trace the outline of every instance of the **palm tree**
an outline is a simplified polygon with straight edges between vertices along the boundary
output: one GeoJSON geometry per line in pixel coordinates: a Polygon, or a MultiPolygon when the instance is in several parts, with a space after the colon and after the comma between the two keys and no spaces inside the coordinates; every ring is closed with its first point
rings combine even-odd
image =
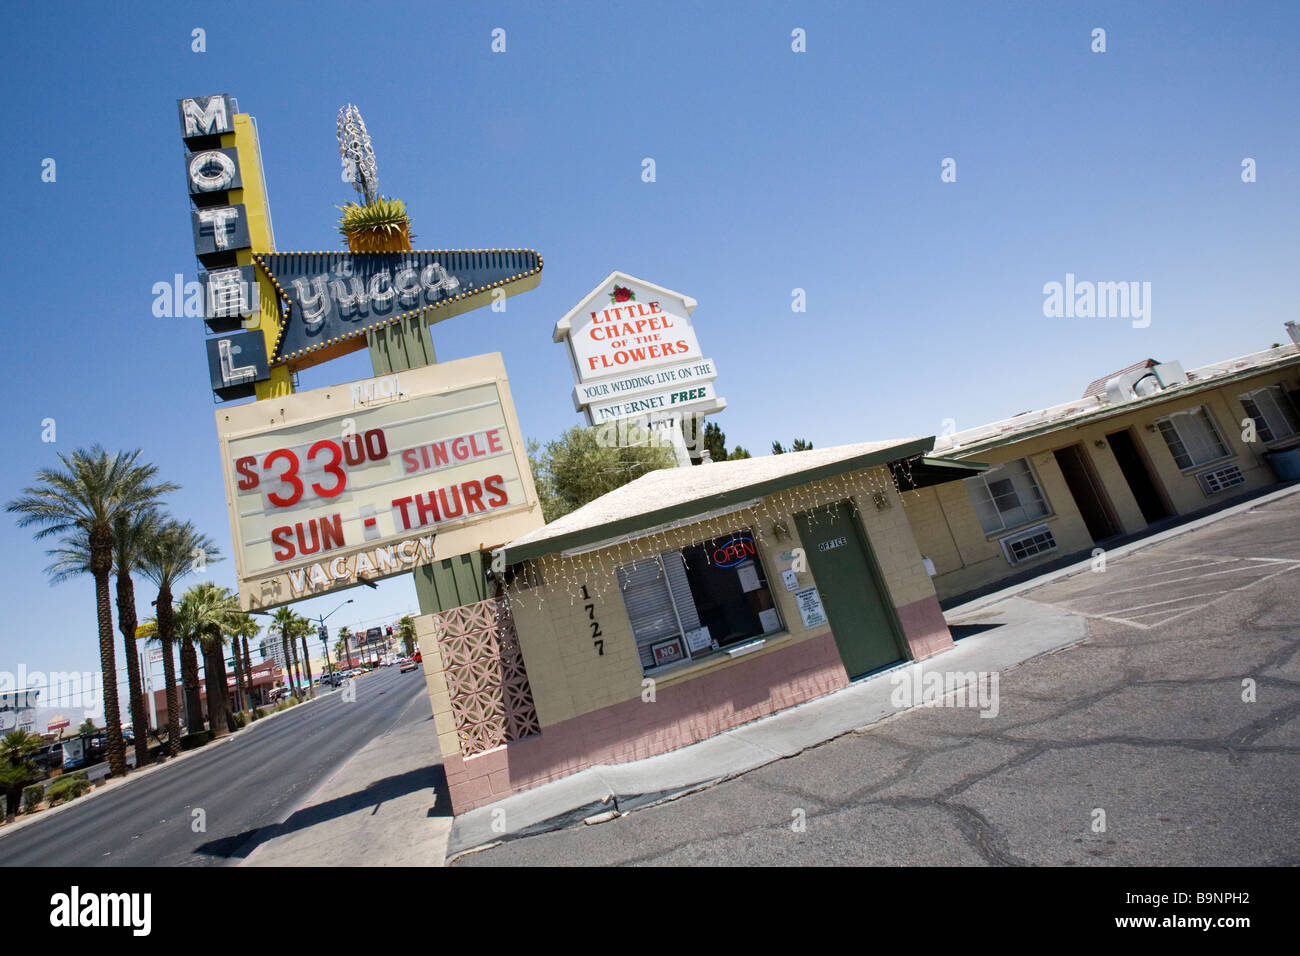
{"type": "Polygon", "coordinates": [[[414,622],[409,614],[399,620],[398,625],[399,635],[403,641],[405,646],[405,656],[411,656],[414,652],[414,643],[416,635],[416,630],[414,622]]]}
{"type": "Polygon", "coordinates": [[[120,514],[114,524],[114,561],[119,631],[123,637],[126,657],[130,700],[129,711],[131,715],[137,768],[148,763],[148,722],[144,699],[135,632],[137,621],[132,573],[140,569],[143,552],[157,533],[164,520],[156,508],[146,508],[132,515],[120,514]]]}
{"type": "Polygon", "coordinates": [[[336,658],[341,664],[346,654],[349,665],[351,664],[349,638],[352,636],[349,628],[345,626],[338,631],[339,643],[335,646],[336,658]]]}
{"type": "MultiPolygon", "coordinates": [[[[156,509],[146,508],[133,515],[119,514],[113,525],[113,569],[116,576],[116,603],[118,615],[118,627],[123,637],[128,677],[129,700],[128,709],[135,733],[136,766],[143,766],[148,760],[147,722],[138,657],[138,644],[135,638],[137,619],[132,572],[139,569],[142,550],[157,532],[162,520],[156,509]]],[[[62,546],[47,552],[55,560],[46,570],[53,582],[58,583],[78,574],[90,572],[89,534],[84,529],[78,529],[63,539],[62,546]]]]}
{"type": "Polygon", "coordinates": [[[306,674],[307,685],[310,690],[311,696],[315,697],[315,685],[310,663],[310,659],[307,641],[308,636],[312,631],[312,622],[304,617],[300,617],[299,634],[302,647],[302,659],[306,674]]]}
{"type": "Polygon", "coordinates": [[[181,599],[181,616],[190,628],[192,639],[198,642],[204,653],[205,678],[210,730],[213,737],[220,737],[234,730],[229,707],[229,696],[224,658],[224,649],[227,633],[238,626],[238,617],[241,613],[237,597],[224,588],[210,582],[203,582],[188,589],[181,599]]]}
{"type": "Polygon", "coordinates": [[[246,612],[241,612],[238,616],[231,632],[232,640],[236,650],[236,658],[241,660],[243,669],[243,688],[246,708],[252,708],[252,691],[251,660],[248,641],[250,637],[256,638],[262,628],[252,615],[246,612]],[[242,656],[239,652],[242,640],[242,656]]]}
{"type": "Polygon", "coordinates": [[[293,618],[293,623],[290,630],[290,646],[293,662],[293,694],[296,698],[301,696],[302,678],[301,666],[298,653],[297,640],[300,630],[299,622],[300,618],[295,614],[293,618]]]}
{"type": "Polygon", "coordinates": [[[5,821],[10,823],[18,810],[23,789],[28,783],[40,777],[39,769],[28,757],[45,743],[40,737],[17,728],[0,739],[0,783],[6,798],[5,821]]]}
{"type": "Polygon", "coordinates": [[[186,609],[182,606],[178,606],[176,612],[176,634],[179,645],[187,733],[192,733],[202,730],[205,720],[202,703],[197,653],[193,626],[184,613],[186,609]]]}
{"type": "MultiPolygon", "coordinates": [[[[134,637],[137,625],[134,590],[131,573],[139,568],[141,552],[157,531],[162,520],[156,509],[146,508],[133,515],[119,514],[113,525],[113,569],[116,576],[116,601],[119,630],[122,634],[127,667],[129,696],[128,709],[135,733],[136,766],[143,766],[148,760],[147,722],[138,657],[138,644],[134,637]]],[[[84,529],[78,529],[65,537],[61,546],[47,553],[55,560],[46,570],[52,582],[59,583],[76,575],[90,572],[90,557],[89,535],[84,529]]]]}
{"type": "Polygon", "coordinates": [[[18,527],[41,526],[34,537],[39,540],[52,535],[68,536],[85,531],[89,548],[89,568],[95,582],[96,604],[110,773],[119,776],[127,771],[119,705],[109,580],[113,564],[113,527],[119,515],[131,515],[155,505],[163,495],[179,487],[175,484],[155,482],[157,466],[138,463],[141,451],[109,453],[97,444],[88,451],[78,450],[69,455],[57,455],[64,469],[48,468],[37,471],[38,484],[24,489],[21,496],[9,502],[6,510],[19,514],[18,527]]]}
{"type": "MultiPolygon", "coordinates": [[[[158,639],[162,645],[167,698],[168,744],[169,754],[180,754],[180,702],[176,679],[173,644],[177,636],[172,589],[179,579],[194,569],[195,556],[203,553],[205,560],[220,561],[220,554],[211,539],[197,532],[192,524],[173,520],[163,525],[144,552],[141,564],[142,573],[159,589],[156,602],[158,639]]],[[[197,671],[195,677],[195,704],[197,708],[197,671]]],[[[198,729],[191,722],[190,729],[198,729]]]]}
{"type": "Polygon", "coordinates": [[[280,631],[286,683],[291,686],[295,683],[292,676],[291,633],[297,616],[288,606],[277,608],[272,617],[272,625],[280,631]]]}

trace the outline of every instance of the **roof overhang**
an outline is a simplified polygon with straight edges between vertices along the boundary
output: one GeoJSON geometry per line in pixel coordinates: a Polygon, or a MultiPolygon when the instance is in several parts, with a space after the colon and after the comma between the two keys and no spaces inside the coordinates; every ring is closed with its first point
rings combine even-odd
{"type": "Polygon", "coordinates": [[[965,460],[955,461],[925,456],[921,456],[907,461],[905,466],[902,462],[891,462],[890,466],[900,491],[913,490],[972,477],[987,471],[991,465],[987,463],[965,460]]]}
{"type": "Polygon", "coordinates": [[[988,451],[1053,432],[1082,427],[1130,412],[1147,410],[1194,395],[1300,365],[1300,352],[1294,352],[1277,361],[1208,377],[1166,388],[1152,394],[1119,403],[1105,404],[1086,413],[1044,422],[1018,430],[1010,429],[1001,434],[940,451],[936,453],[946,459],[988,451]]]}
{"type": "MultiPolygon", "coordinates": [[[[704,520],[709,513],[758,498],[846,473],[921,456],[932,449],[934,440],[932,436],[829,463],[815,466],[730,489],[725,492],[559,535],[504,548],[506,564],[513,564],[550,554],[589,549],[591,545],[608,540],[636,537],[638,532],[647,532],[665,525],[691,523],[688,519],[704,520]]],[[[963,470],[970,470],[971,465],[944,462],[963,470]]]]}

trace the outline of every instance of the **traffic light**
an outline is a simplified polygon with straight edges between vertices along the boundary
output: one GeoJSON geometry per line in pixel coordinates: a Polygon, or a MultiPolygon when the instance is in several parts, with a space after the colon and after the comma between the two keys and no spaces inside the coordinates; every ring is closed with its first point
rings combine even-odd
{"type": "Polygon", "coordinates": [[[390,625],[385,628],[385,636],[390,639],[393,635],[393,629],[390,625]]]}

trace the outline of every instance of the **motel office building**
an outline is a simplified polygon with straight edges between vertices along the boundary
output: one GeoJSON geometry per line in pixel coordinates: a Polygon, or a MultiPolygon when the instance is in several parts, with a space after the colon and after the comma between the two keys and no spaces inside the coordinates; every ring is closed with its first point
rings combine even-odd
{"type": "Polygon", "coordinates": [[[961,481],[927,487],[904,496],[904,507],[922,552],[933,566],[935,591],[946,606],[1064,556],[1085,556],[1103,542],[1141,532],[1177,516],[1193,514],[1300,475],[1300,346],[1290,344],[1184,373],[1178,363],[1142,362],[1091,384],[1081,399],[937,439],[934,457],[952,462],[977,461],[990,465],[986,471],[961,481]]]}
{"type": "Polygon", "coordinates": [[[898,662],[928,658],[952,647],[952,640],[894,480],[921,489],[977,474],[982,466],[930,460],[933,438],[855,445],[654,471],[505,546],[508,600],[498,597],[419,617],[416,623],[453,810],[457,814],[586,768],[657,755],[845,687],[850,680],[898,662]]]}

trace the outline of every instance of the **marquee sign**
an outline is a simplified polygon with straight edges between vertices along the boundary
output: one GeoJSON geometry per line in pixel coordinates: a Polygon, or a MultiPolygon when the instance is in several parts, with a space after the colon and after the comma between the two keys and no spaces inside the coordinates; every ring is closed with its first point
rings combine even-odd
{"type": "Polygon", "coordinates": [[[241,602],[245,610],[267,608],[404,572],[454,556],[493,548],[541,526],[543,522],[500,355],[495,353],[217,411],[217,418],[241,602]]]}
{"type": "Polygon", "coordinates": [[[585,411],[589,424],[631,418],[668,420],[720,411],[727,403],[715,393],[713,382],[717,374],[713,361],[703,356],[690,317],[697,304],[693,298],[615,271],[555,325],[554,341],[566,343],[576,385],[573,395],[575,410],[585,411]]]}
{"type": "Polygon", "coordinates": [[[252,258],[273,282],[283,301],[280,333],[272,362],[298,369],[367,347],[366,332],[424,314],[437,322],[538,286],[543,259],[533,250],[455,250],[390,253],[257,253],[252,258]]]}

